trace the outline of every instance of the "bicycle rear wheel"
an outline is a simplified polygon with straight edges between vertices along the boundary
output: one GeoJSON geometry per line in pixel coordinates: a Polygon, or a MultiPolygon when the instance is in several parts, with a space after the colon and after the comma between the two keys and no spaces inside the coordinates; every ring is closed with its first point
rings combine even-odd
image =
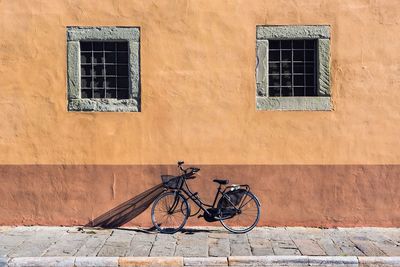
{"type": "Polygon", "coordinates": [[[190,208],[188,203],[184,197],[180,193],[176,192],[167,192],[162,194],[154,201],[151,212],[151,216],[152,222],[155,228],[162,233],[166,233],[171,234],[175,233],[183,228],[190,214],[190,208]]]}
{"type": "Polygon", "coordinates": [[[256,196],[249,191],[245,191],[242,199],[238,205],[228,204],[228,207],[226,200],[225,202],[222,196],[220,200],[217,207],[221,209],[221,214],[233,212],[234,215],[230,216],[220,219],[220,223],[229,231],[233,233],[245,233],[253,229],[257,224],[259,220],[260,214],[260,204],[256,196]]]}

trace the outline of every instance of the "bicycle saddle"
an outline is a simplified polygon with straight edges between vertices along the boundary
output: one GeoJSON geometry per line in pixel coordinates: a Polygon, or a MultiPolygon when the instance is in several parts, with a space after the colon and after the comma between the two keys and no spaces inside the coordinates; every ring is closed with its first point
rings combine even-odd
{"type": "Polygon", "coordinates": [[[212,181],[222,185],[225,185],[229,183],[229,180],[217,179],[215,179],[212,181]]]}

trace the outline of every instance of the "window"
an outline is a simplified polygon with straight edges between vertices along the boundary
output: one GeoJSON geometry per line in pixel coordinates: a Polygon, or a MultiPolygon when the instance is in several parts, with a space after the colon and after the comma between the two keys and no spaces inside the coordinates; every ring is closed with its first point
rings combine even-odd
{"type": "Polygon", "coordinates": [[[316,52],[315,48],[316,44],[315,40],[269,40],[269,72],[268,95],[276,97],[295,96],[317,96],[316,85],[316,52]]]}
{"type": "Polygon", "coordinates": [[[138,28],[126,28],[110,27],[92,28],[71,27],[67,28],[68,52],[68,111],[104,111],[129,112],[140,111],[139,68],[139,32],[138,28]]]}
{"type": "Polygon", "coordinates": [[[256,98],[258,110],[332,110],[330,96],[329,73],[329,48],[330,30],[328,26],[257,26],[257,57],[256,66],[257,94],[256,98]]]}

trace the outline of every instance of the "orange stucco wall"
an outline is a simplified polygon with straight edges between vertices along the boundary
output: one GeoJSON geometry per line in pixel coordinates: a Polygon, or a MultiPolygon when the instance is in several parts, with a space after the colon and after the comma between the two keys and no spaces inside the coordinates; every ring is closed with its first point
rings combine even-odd
{"type": "MultiPolygon", "coordinates": [[[[277,0],[272,1],[250,0],[134,0],[70,0],[0,0],[0,163],[2,191],[0,198],[0,224],[79,224],[158,182],[162,168],[154,169],[164,164],[173,164],[179,159],[204,166],[199,191],[206,192],[213,173],[234,176],[233,181],[253,184],[264,203],[262,225],[400,225],[399,195],[400,157],[400,52],[400,2],[389,0],[302,0],[297,1],[277,0]],[[273,25],[318,24],[331,25],[331,88],[334,112],[277,112],[255,111],[255,41],[256,25],[273,25]],[[141,113],[85,113],[67,112],[66,95],[66,26],[137,26],[141,28],[141,113]],[[128,188],[107,190],[113,188],[114,175],[128,188]],[[100,188],[95,198],[90,197],[93,184],[100,188]],[[82,201],[93,201],[89,208],[79,208],[82,201]],[[81,165],[77,177],[70,171],[81,165]],[[79,183],[76,177],[85,178],[86,183],[79,183]],[[342,201],[336,202],[338,195],[342,201]]],[[[147,224],[148,216],[140,219],[132,224],[147,224]]]]}

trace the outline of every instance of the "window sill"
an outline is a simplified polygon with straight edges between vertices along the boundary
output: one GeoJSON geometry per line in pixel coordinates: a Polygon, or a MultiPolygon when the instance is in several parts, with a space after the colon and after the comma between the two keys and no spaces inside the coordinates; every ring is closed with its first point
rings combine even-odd
{"type": "Polygon", "coordinates": [[[256,97],[256,103],[257,101],[256,108],[258,110],[266,110],[289,111],[332,111],[333,107],[331,101],[331,97],[320,97],[315,97],[256,97]]]}
{"type": "Polygon", "coordinates": [[[101,112],[139,112],[139,107],[137,99],[119,99],[121,100],[115,99],[70,99],[68,102],[68,111],[101,112]]]}

